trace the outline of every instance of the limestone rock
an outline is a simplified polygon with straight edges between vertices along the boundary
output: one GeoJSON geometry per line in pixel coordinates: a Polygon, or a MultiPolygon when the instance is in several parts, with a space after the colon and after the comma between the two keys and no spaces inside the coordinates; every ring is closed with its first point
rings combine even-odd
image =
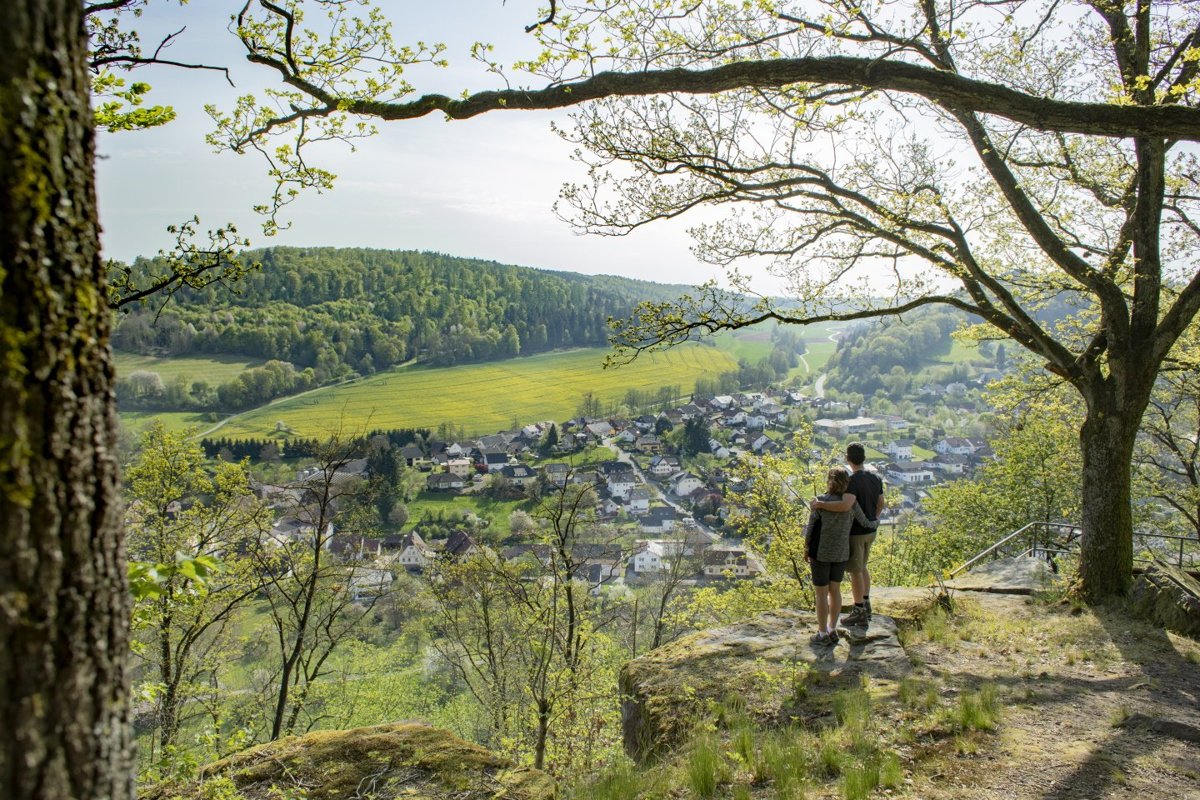
{"type": "Polygon", "coordinates": [[[790,716],[804,716],[806,697],[823,686],[840,688],[864,673],[883,680],[897,680],[908,673],[911,665],[898,639],[894,620],[876,613],[868,628],[853,628],[851,638],[834,647],[809,642],[816,629],[815,615],[809,611],[778,610],[734,625],[706,630],[682,638],[625,664],[620,675],[625,751],[642,762],[661,754],[687,737],[697,723],[718,713],[720,705],[733,703],[761,723],[786,722],[790,716]]]}
{"type": "Polygon", "coordinates": [[[1136,578],[1132,591],[1133,603],[1140,613],[1161,626],[1200,640],[1200,582],[1181,569],[1156,560],[1136,578]]]}
{"type": "Polygon", "coordinates": [[[197,780],[185,784],[163,783],[141,790],[139,800],[199,800],[213,796],[214,785],[228,780],[244,800],[266,800],[277,797],[271,789],[303,789],[306,800],[346,800],[357,797],[391,800],[552,800],[556,793],[553,779],[540,771],[521,768],[479,746],[465,742],[447,731],[412,722],[339,731],[320,731],[261,745],[204,767],[197,780]]]}

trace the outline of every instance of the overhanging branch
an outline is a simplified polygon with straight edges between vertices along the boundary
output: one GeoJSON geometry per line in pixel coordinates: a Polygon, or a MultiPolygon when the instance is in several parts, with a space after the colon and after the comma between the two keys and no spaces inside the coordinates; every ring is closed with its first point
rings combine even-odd
{"type": "MultiPolygon", "coordinates": [[[[1120,138],[1151,137],[1200,141],[1200,109],[1174,105],[1135,106],[1067,101],[1035,96],[1004,86],[914,64],[834,55],[829,57],[747,61],[706,69],[669,69],[631,73],[605,72],[588,79],[535,90],[516,89],[478,92],[460,100],[433,93],[405,103],[387,103],[363,99],[337,98],[337,109],[387,120],[411,119],[439,111],[454,119],[465,119],[494,110],[539,110],[561,108],[608,97],[672,93],[703,94],[747,88],[779,88],[800,83],[833,84],[912,94],[961,110],[1000,116],[1039,130],[1120,138]]],[[[308,92],[324,105],[333,99],[327,91],[308,92]]],[[[293,75],[288,83],[303,90],[315,89],[293,75]]],[[[263,57],[249,57],[263,64],[263,57]]]]}

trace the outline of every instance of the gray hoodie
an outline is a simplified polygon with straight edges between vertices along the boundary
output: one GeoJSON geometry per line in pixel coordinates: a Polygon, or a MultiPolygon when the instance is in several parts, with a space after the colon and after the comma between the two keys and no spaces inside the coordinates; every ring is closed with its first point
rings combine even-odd
{"type": "MultiPolygon", "coordinates": [[[[822,562],[837,563],[849,560],[849,539],[852,522],[856,521],[861,525],[873,531],[879,524],[868,519],[856,501],[849,511],[837,512],[822,509],[811,512],[805,531],[806,545],[810,550],[816,522],[820,519],[820,534],[815,559],[822,562]]],[[[836,502],[842,500],[842,495],[823,494],[816,498],[822,501],[836,502]]]]}

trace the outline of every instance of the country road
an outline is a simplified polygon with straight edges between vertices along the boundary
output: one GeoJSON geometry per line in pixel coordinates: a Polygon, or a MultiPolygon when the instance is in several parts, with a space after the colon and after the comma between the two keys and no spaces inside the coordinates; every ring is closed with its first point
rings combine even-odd
{"type": "MultiPolygon", "coordinates": [[[[657,483],[650,481],[633,458],[614,443],[611,439],[606,439],[603,443],[613,452],[617,460],[629,466],[636,476],[641,480],[643,485],[657,493],[658,498],[676,510],[682,517],[691,518],[691,513],[679,503],[670,497],[668,493],[661,490],[657,483]]],[[[696,520],[696,530],[701,532],[713,542],[719,541],[722,537],[703,524],[703,522],[696,520]]]]}

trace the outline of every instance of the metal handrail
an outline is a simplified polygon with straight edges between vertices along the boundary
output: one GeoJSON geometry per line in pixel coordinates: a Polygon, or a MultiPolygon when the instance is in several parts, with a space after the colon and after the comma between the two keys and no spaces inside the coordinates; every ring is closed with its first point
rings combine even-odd
{"type": "MultiPolygon", "coordinates": [[[[1007,535],[959,566],[950,571],[949,576],[953,577],[969,569],[990,556],[994,558],[998,557],[1011,542],[1036,529],[1065,531],[1069,534],[1065,542],[1042,542],[1034,540],[1031,532],[1029,544],[1018,556],[1044,556],[1048,558],[1072,554],[1077,549],[1073,547],[1081,537],[1083,529],[1071,523],[1036,521],[1028,523],[1017,530],[1007,535]]],[[[1177,564],[1182,569],[1184,565],[1184,547],[1187,542],[1200,542],[1192,537],[1158,533],[1150,533],[1134,530],[1133,534],[1135,538],[1144,541],[1150,539],[1179,542],[1177,564]]],[[[1136,557],[1134,561],[1145,562],[1150,560],[1136,557]]]]}
{"type": "MultiPolygon", "coordinates": [[[[1036,521],[1027,524],[1001,539],[966,562],[950,571],[949,576],[953,577],[968,569],[989,556],[993,556],[1009,543],[1029,531],[1036,528],[1057,528],[1066,530],[1074,534],[1079,532],[1079,527],[1068,523],[1059,523],[1036,521]]],[[[1038,550],[1037,543],[1032,543],[1026,552],[1038,550]]]]}

